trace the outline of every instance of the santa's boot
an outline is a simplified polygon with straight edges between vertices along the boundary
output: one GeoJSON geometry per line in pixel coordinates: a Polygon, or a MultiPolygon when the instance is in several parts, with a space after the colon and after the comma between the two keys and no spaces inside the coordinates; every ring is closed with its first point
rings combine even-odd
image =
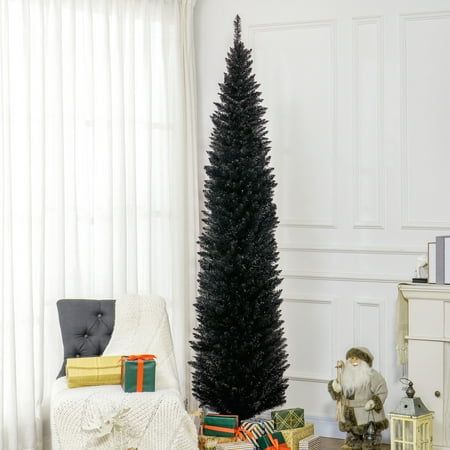
{"type": "Polygon", "coordinates": [[[351,432],[348,432],[347,435],[345,443],[341,448],[342,449],[346,449],[346,450],[350,449],[355,450],[361,450],[363,441],[362,440],[362,436],[357,435],[351,432]]]}
{"type": "Polygon", "coordinates": [[[364,440],[362,447],[363,450],[381,450],[381,443],[382,437],[380,432],[377,432],[373,440],[370,441],[364,440]]]}
{"type": "Polygon", "coordinates": [[[381,450],[381,445],[376,443],[370,442],[371,443],[364,442],[362,446],[362,450],[381,450]]]}

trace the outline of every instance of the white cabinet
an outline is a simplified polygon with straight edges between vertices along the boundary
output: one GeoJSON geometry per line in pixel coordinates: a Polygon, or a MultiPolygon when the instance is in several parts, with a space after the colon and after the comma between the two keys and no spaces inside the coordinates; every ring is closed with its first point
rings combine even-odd
{"type": "Polygon", "coordinates": [[[414,383],[415,389],[427,407],[435,413],[434,420],[434,448],[441,450],[450,450],[450,415],[447,411],[447,404],[450,398],[450,393],[447,387],[450,371],[450,286],[423,284],[425,285],[400,285],[400,290],[408,302],[408,317],[409,321],[408,338],[408,376],[414,383]]]}
{"type": "Polygon", "coordinates": [[[433,441],[435,445],[445,445],[444,419],[444,410],[443,406],[444,400],[443,394],[444,388],[444,343],[436,341],[410,340],[409,345],[408,377],[414,382],[414,387],[428,409],[434,411],[434,417],[433,428],[434,432],[433,441]]]}

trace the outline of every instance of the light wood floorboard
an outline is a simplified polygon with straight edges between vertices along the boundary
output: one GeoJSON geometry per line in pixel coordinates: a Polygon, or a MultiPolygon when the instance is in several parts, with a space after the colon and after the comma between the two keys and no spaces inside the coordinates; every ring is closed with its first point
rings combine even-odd
{"type": "MultiPolygon", "coordinates": [[[[344,441],[339,439],[327,438],[321,437],[320,444],[321,450],[339,450],[343,444],[344,441]]],[[[388,450],[391,446],[383,444],[381,447],[382,450],[388,450]]]]}

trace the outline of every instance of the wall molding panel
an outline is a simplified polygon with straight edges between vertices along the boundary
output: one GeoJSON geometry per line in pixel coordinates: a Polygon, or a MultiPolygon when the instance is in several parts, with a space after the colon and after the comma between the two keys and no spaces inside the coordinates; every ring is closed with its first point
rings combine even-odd
{"type": "Polygon", "coordinates": [[[360,273],[345,273],[317,272],[295,271],[283,271],[281,275],[283,278],[290,279],[299,279],[312,280],[353,282],[372,283],[391,283],[396,284],[409,281],[409,277],[399,275],[395,276],[388,274],[360,273]]]}
{"type": "MultiPolygon", "coordinates": [[[[261,49],[261,45],[258,41],[258,36],[274,35],[278,33],[286,33],[286,43],[297,40],[292,39],[292,33],[312,33],[297,41],[310,42],[311,47],[315,45],[321,50],[322,56],[327,53],[328,65],[321,67],[323,77],[327,76],[327,90],[330,94],[329,101],[329,114],[328,121],[330,134],[326,152],[330,154],[321,158],[329,165],[330,179],[329,188],[319,189],[319,181],[316,181],[317,186],[316,192],[318,196],[315,202],[311,198],[301,204],[307,204],[310,210],[302,215],[295,213],[297,199],[287,198],[286,190],[283,191],[283,183],[279,183],[282,201],[280,207],[280,227],[297,228],[330,229],[336,229],[337,201],[337,96],[336,20],[317,20],[311,21],[287,22],[283,23],[268,23],[248,26],[249,40],[253,49],[256,67],[258,67],[258,53],[261,49]],[[319,208],[318,205],[325,200],[329,207],[319,208]],[[322,217],[316,216],[315,210],[320,210],[322,217]],[[330,212],[324,218],[322,214],[326,211],[330,212]],[[330,73],[324,75],[326,71],[330,73]]],[[[278,178],[286,179],[286,171],[293,171],[292,164],[293,153],[298,153],[294,145],[289,151],[289,155],[284,154],[284,164],[280,170],[278,178]]],[[[302,157],[301,163],[297,164],[299,168],[308,163],[310,149],[314,147],[314,143],[308,141],[301,150],[302,156],[296,155],[297,160],[302,157]]],[[[293,59],[304,57],[309,59],[310,53],[293,52],[293,59]]],[[[299,195],[304,195],[305,189],[298,189],[299,195]]],[[[274,142],[272,147],[276,148],[282,147],[274,142]]],[[[310,83],[319,83],[315,80],[309,80],[310,83]]],[[[278,138],[275,132],[274,141],[278,138]]],[[[261,70],[263,77],[265,71],[261,70]]],[[[284,134],[280,130],[280,135],[284,134]]]]}
{"type": "MultiPolygon", "coordinates": [[[[254,38],[254,34],[257,32],[264,32],[268,31],[270,32],[282,29],[283,30],[295,30],[299,28],[314,28],[321,27],[325,26],[334,28],[336,24],[336,20],[332,19],[324,19],[320,20],[309,20],[297,21],[275,22],[270,22],[259,24],[252,24],[248,26],[249,36],[254,38]]],[[[254,44],[254,40],[252,40],[250,44],[254,44]]]]}
{"type": "MultiPolygon", "coordinates": [[[[285,309],[289,309],[289,305],[315,305],[326,309],[328,315],[324,314],[324,317],[328,317],[327,324],[322,328],[329,330],[329,340],[327,344],[330,360],[327,373],[309,373],[302,369],[300,370],[293,368],[288,369],[287,376],[291,381],[295,381],[319,383],[327,383],[333,375],[334,367],[333,361],[336,361],[337,344],[337,330],[335,320],[333,320],[337,315],[336,300],[324,297],[302,296],[283,296],[283,304],[285,309]]],[[[327,349],[321,348],[317,348],[317,353],[320,354],[327,349]]],[[[316,329],[320,330],[320,324],[316,323],[316,329]]],[[[315,339],[314,343],[318,342],[315,339]]]]}
{"type": "Polygon", "coordinates": [[[353,18],[353,81],[352,85],[353,93],[353,182],[354,228],[384,229],[385,213],[385,199],[384,150],[384,55],[383,18],[379,16],[357,18],[353,18]]]}
{"type": "Polygon", "coordinates": [[[333,377],[329,378],[311,377],[302,373],[289,370],[286,373],[287,378],[291,381],[302,382],[313,383],[328,384],[329,380],[333,377]]]}
{"type": "MultiPolygon", "coordinates": [[[[400,126],[401,144],[401,228],[405,230],[411,229],[428,230],[441,230],[450,229],[450,214],[443,220],[430,219],[431,214],[427,214],[427,218],[415,218],[412,209],[412,204],[416,203],[418,210],[424,204],[413,197],[411,186],[413,176],[411,173],[412,166],[411,155],[411,150],[408,144],[410,140],[409,129],[415,126],[409,127],[410,114],[408,108],[410,103],[408,85],[408,77],[411,78],[411,71],[408,67],[408,51],[414,51],[413,45],[409,45],[409,33],[412,37],[412,30],[408,30],[408,25],[421,23],[426,24],[430,22],[440,22],[445,20],[449,21],[448,29],[450,30],[450,11],[439,11],[437,12],[414,13],[401,15],[399,19],[400,65],[400,98],[401,122],[400,126]]],[[[429,183],[434,182],[438,179],[442,181],[440,177],[425,181],[429,183]]],[[[416,179],[416,183],[422,182],[422,179],[416,179]]],[[[430,151],[425,148],[421,151],[430,151]]],[[[440,62],[436,60],[436,65],[440,62]]],[[[444,58],[446,55],[440,55],[444,58]]],[[[430,80],[430,84],[434,83],[430,80]]]]}
{"type": "Polygon", "coordinates": [[[354,313],[353,317],[354,337],[354,345],[357,346],[363,345],[368,347],[375,355],[376,360],[375,365],[380,368],[381,373],[385,371],[385,312],[384,300],[359,298],[354,301],[354,313]],[[370,327],[374,320],[373,316],[375,313],[378,324],[377,330],[372,330],[370,327]],[[364,319],[364,312],[371,316],[370,321],[364,319]],[[371,344],[375,340],[378,348],[374,348],[371,344]],[[370,332],[373,335],[369,336],[370,332]]]}
{"type": "Polygon", "coordinates": [[[377,254],[389,256],[410,255],[414,255],[419,256],[427,253],[426,247],[421,247],[417,246],[413,247],[375,247],[363,246],[359,247],[335,246],[303,246],[292,243],[281,242],[278,247],[279,251],[284,252],[318,253],[357,254],[363,255],[366,254],[377,254]]]}

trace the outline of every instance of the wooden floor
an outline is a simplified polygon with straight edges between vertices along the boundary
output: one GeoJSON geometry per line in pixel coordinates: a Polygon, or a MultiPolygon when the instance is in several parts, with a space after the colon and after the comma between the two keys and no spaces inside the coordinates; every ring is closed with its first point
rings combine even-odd
{"type": "MultiPolygon", "coordinates": [[[[343,444],[343,441],[338,439],[326,438],[321,437],[320,444],[321,450],[339,450],[343,444]]],[[[388,445],[382,445],[382,450],[387,450],[391,447],[388,445]]]]}

